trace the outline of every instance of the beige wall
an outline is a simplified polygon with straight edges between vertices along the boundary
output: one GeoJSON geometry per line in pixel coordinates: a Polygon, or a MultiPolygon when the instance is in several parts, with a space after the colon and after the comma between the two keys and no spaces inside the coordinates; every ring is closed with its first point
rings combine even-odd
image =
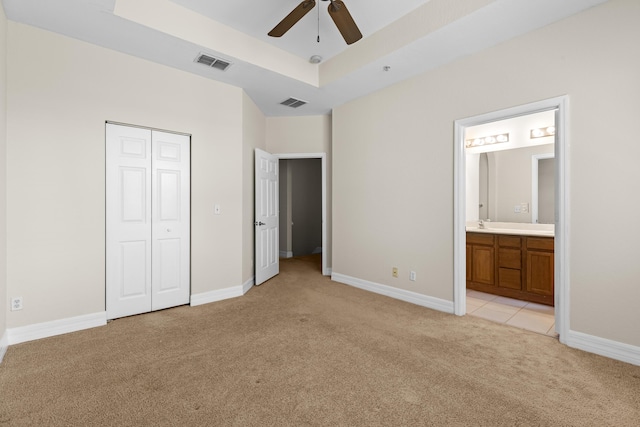
{"type": "Polygon", "coordinates": [[[331,116],[304,116],[300,117],[268,117],[266,120],[266,143],[268,151],[275,154],[280,153],[313,153],[326,152],[329,156],[331,148],[331,116]]]}
{"type": "Polygon", "coordinates": [[[255,204],[254,192],[255,180],[254,154],[255,148],[265,149],[265,128],[266,124],[265,117],[252,100],[243,92],[243,172],[242,176],[243,186],[243,222],[242,226],[243,240],[242,265],[242,281],[244,283],[252,279],[254,275],[254,248],[255,228],[254,224],[255,212],[254,204],[255,204]]]}
{"type": "Polygon", "coordinates": [[[614,0],[590,10],[342,106],[333,111],[333,243],[333,271],[338,273],[449,300],[453,300],[453,124],[455,120],[565,94],[570,96],[570,218],[570,329],[636,346],[640,345],[638,302],[640,298],[640,265],[637,261],[636,243],[640,238],[640,226],[636,213],[640,204],[635,196],[640,175],[637,163],[640,147],[631,136],[640,113],[640,57],[637,53],[637,42],[640,38],[640,2],[633,0],[614,0]],[[408,268],[416,269],[418,281],[408,282],[408,268]],[[391,278],[391,266],[400,267],[400,279],[391,278]],[[611,206],[627,206],[612,218],[611,206]]]}
{"type": "Polygon", "coordinates": [[[327,260],[327,267],[332,268],[332,220],[331,216],[332,208],[332,127],[331,116],[307,116],[305,117],[271,117],[266,119],[266,141],[267,151],[275,154],[288,153],[326,153],[327,167],[327,247],[323,255],[327,260]]]}
{"type": "Polygon", "coordinates": [[[6,323],[8,310],[6,272],[7,274],[6,261],[6,153],[6,56],[7,22],[2,5],[0,5],[0,339],[2,338],[7,328],[6,323]]]}
{"type": "Polygon", "coordinates": [[[8,328],[105,311],[104,248],[105,207],[104,134],[105,120],[115,121],[188,133],[192,134],[192,253],[191,266],[193,294],[241,285],[243,280],[243,107],[248,108],[241,89],[233,87],[25,25],[8,22],[7,181],[7,252],[9,294],[24,297],[24,310],[8,314],[8,328]],[[213,215],[214,203],[221,204],[223,215],[213,215]]]}

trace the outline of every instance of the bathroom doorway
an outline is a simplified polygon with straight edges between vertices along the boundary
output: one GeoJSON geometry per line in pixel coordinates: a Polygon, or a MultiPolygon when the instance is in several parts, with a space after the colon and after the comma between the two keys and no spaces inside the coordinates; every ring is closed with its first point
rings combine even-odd
{"type": "MultiPolygon", "coordinates": [[[[567,97],[561,97],[455,121],[455,151],[454,264],[454,310],[457,315],[465,315],[467,311],[467,266],[469,259],[473,260],[473,246],[470,253],[467,244],[467,227],[484,239],[484,235],[472,227],[484,228],[484,224],[490,224],[487,228],[503,225],[520,229],[536,228],[537,224],[531,224],[532,210],[531,195],[533,191],[532,172],[529,171],[527,198],[523,196],[525,190],[510,188],[519,186],[512,179],[505,188],[498,188],[495,174],[506,174],[495,170],[491,163],[502,163],[518,170],[517,162],[528,161],[527,171],[532,167],[532,156],[542,154],[555,158],[554,200],[555,204],[554,225],[553,252],[536,249],[541,240],[535,236],[531,237],[530,253],[522,252],[522,263],[527,263],[527,268],[515,263],[516,257],[500,266],[497,253],[514,254],[512,246],[522,245],[521,249],[527,251],[527,237],[517,241],[497,237],[484,248],[480,247],[477,252],[478,256],[495,263],[495,269],[488,269],[486,278],[476,278],[476,282],[503,280],[504,287],[516,289],[515,279],[526,281],[527,285],[538,279],[527,276],[527,272],[538,271],[537,265],[550,265],[553,282],[555,329],[562,341],[568,330],[568,265],[564,260],[568,258],[566,218],[568,207],[566,123],[567,111],[567,97]],[[490,125],[510,119],[522,119],[538,113],[543,113],[554,118],[554,123],[543,123],[527,130],[527,138],[518,137],[503,129],[494,129],[489,133],[490,125]],[[486,162],[488,187],[486,195],[481,195],[479,181],[481,170],[480,154],[502,151],[497,147],[510,145],[512,149],[526,139],[530,146],[529,153],[520,160],[514,160],[509,152],[502,160],[500,155],[487,156],[486,162]],[[554,140],[552,152],[540,152],[549,140],[554,140]],[[475,126],[488,135],[470,135],[475,126]],[[469,158],[467,151],[474,155],[471,165],[467,165],[469,158]],[[491,145],[491,149],[475,149],[491,145]],[[473,175],[476,184],[469,184],[473,175]],[[502,242],[506,245],[503,249],[498,242],[502,242]],[[512,226],[519,221],[522,225],[512,226]],[[487,218],[481,218],[481,211],[487,218]],[[480,197],[487,198],[481,202],[480,197]],[[516,270],[522,268],[522,273],[516,270]]],[[[501,232],[508,236],[514,235],[513,231],[501,232]]],[[[493,234],[493,230],[489,232],[483,231],[486,235],[493,234]]],[[[495,298],[491,293],[486,299],[495,298]]]]}

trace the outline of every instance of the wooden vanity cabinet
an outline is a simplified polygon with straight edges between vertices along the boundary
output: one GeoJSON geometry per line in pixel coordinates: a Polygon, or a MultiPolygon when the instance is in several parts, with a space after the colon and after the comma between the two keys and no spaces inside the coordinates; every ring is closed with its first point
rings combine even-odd
{"type": "Polygon", "coordinates": [[[537,237],[467,232],[466,259],[467,270],[466,274],[467,288],[502,296],[550,305],[553,305],[554,281],[554,239],[550,237],[537,237]]]}

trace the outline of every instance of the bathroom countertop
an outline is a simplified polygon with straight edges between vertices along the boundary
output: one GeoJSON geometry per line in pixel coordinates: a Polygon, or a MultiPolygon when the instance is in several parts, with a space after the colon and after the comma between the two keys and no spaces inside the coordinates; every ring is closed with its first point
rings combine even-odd
{"type": "Polygon", "coordinates": [[[516,223],[490,222],[484,222],[484,228],[479,228],[477,221],[467,221],[466,231],[469,232],[495,234],[521,235],[526,236],[553,237],[555,236],[554,224],[538,224],[516,223]]]}

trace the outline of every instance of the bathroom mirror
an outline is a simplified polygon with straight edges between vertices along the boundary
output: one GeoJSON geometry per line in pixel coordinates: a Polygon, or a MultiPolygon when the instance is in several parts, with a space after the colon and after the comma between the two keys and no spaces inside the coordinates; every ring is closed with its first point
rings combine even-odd
{"type": "Polygon", "coordinates": [[[466,155],[466,171],[467,221],[475,221],[480,219],[500,222],[553,224],[555,213],[554,203],[555,199],[554,192],[555,187],[554,134],[535,136],[534,130],[550,128],[554,125],[554,111],[549,111],[468,128],[464,138],[467,142],[466,155]],[[494,142],[477,146],[469,146],[480,138],[504,135],[502,143],[494,142]]]}

